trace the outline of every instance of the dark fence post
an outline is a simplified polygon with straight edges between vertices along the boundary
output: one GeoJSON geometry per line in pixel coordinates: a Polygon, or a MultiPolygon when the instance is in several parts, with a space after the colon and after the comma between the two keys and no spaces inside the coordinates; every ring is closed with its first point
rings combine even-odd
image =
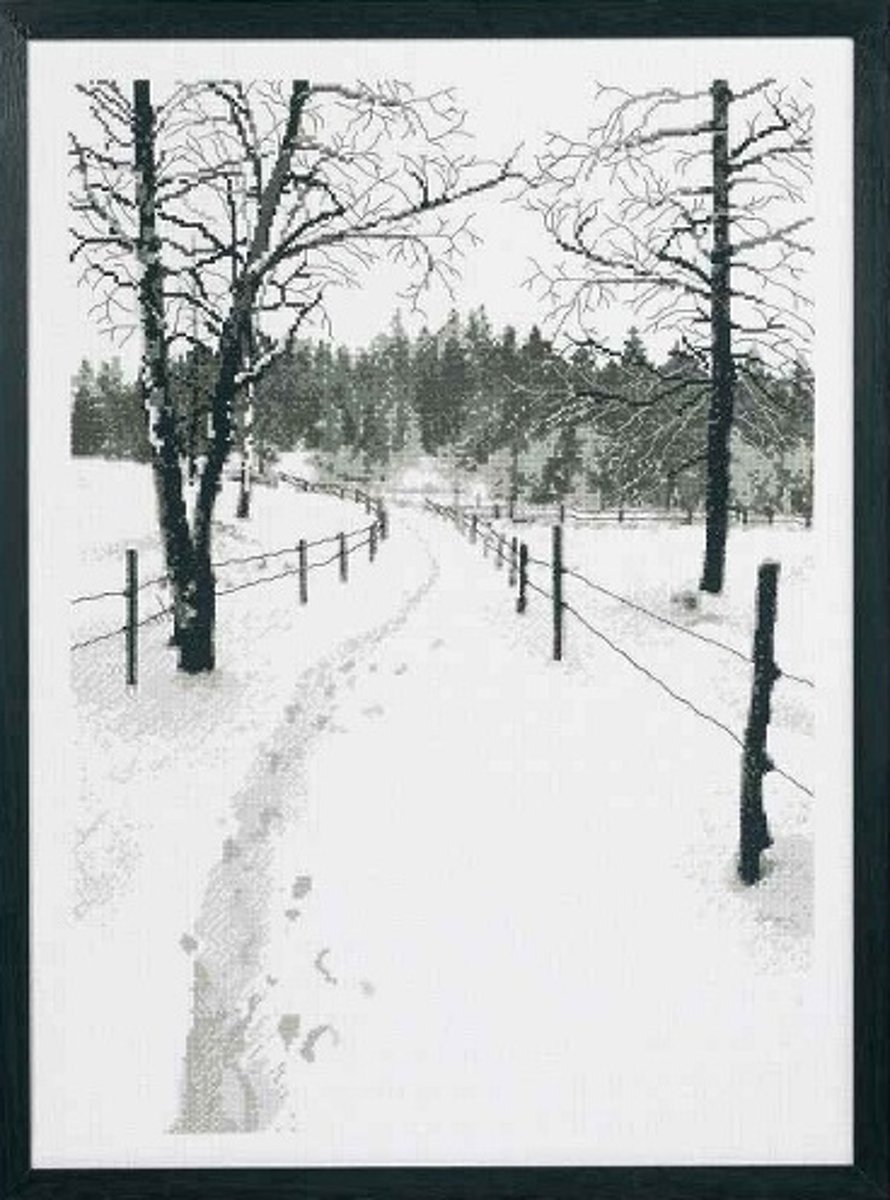
{"type": "Polygon", "coordinates": [[[308,600],[308,578],[307,549],[305,539],[300,539],[298,547],[299,589],[299,600],[301,604],[306,604],[308,600]]]}
{"type": "Polygon", "coordinates": [[[473,512],[470,518],[470,543],[475,544],[477,540],[478,526],[478,517],[477,513],[473,512]]]}
{"type": "Polygon", "coordinates": [[[126,613],[126,680],[128,685],[135,685],[137,680],[138,598],[138,557],[136,549],[126,549],[126,578],[125,591],[126,613]]]}
{"type": "Polygon", "coordinates": [[[500,519],[500,503],[495,503],[493,507],[493,519],[500,519]]]}
{"type": "Polygon", "coordinates": [[[370,514],[371,508],[371,498],[369,494],[366,494],[364,498],[365,504],[365,508],[366,514],[370,514]]]}
{"type": "Polygon", "coordinates": [[[563,636],[563,603],[562,594],[563,578],[562,555],[562,526],[555,524],[552,528],[552,584],[553,606],[553,658],[557,661],[562,660],[563,636]]]}
{"type": "Polygon", "coordinates": [[[774,629],[776,617],[779,563],[767,561],[761,564],[758,571],[757,616],[753,653],[754,669],[750,705],[743,749],[740,821],[739,877],[746,884],[753,884],[760,879],[760,853],[772,844],[762,798],[762,778],[773,766],[766,751],[766,738],[770,717],[772,686],[780,673],[774,661],[774,629]]]}
{"type": "Polygon", "coordinates": [[[618,511],[618,522],[623,524],[624,518],[624,508],[621,504],[618,511]]]}
{"type": "Polygon", "coordinates": [[[340,580],[345,583],[348,579],[348,558],[346,534],[342,532],[338,535],[339,547],[339,570],[340,580]]]}
{"type": "Polygon", "coordinates": [[[517,552],[518,540],[516,536],[512,536],[510,544],[508,584],[511,588],[515,586],[517,573],[517,552]]]}
{"type": "Polygon", "coordinates": [[[519,587],[516,605],[516,610],[518,614],[522,614],[526,611],[527,605],[528,556],[528,549],[527,545],[523,540],[519,547],[519,587]]]}
{"type": "Polygon", "coordinates": [[[515,508],[516,496],[514,492],[510,497],[509,504],[509,519],[511,523],[515,521],[515,508]]]}
{"type": "Polygon", "coordinates": [[[504,562],[504,539],[502,535],[498,534],[497,537],[497,541],[495,563],[496,569],[502,569],[504,562]]]}
{"type": "Polygon", "coordinates": [[[372,563],[375,560],[377,548],[377,524],[371,524],[369,531],[369,559],[372,563]]]}
{"type": "Polygon", "coordinates": [[[560,502],[559,507],[559,522],[562,526],[565,522],[565,506],[564,502],[560,502]]]}
{"type": "Polygon", "coordinates": [[[388,518],[386,510],[382,501],[379,501],[377,510],[381,541],[386,540],[388,531],[388,518]]]}

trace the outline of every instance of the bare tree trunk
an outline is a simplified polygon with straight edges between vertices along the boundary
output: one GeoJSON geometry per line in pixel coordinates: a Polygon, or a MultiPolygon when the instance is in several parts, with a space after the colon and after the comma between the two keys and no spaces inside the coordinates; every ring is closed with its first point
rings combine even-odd
{"type": "Polygon", "coordinates": [[[148,80],[135,80],[133,87],[133,123],[138,221],[139,303],[143,342],[140,389],[148,420],[153,472],[166,563],[174,591],[174,638],[177,642],[185,606],[187,589],[194,572],[192,547],[183,492],[183,480],[179,456],[176,416],[170,393],[160,243],[156,225],[156,178],[154,116],[148,80]]]}
{"type": "Polygon", "coordinates": [[[164,318],[164,299],[159,236],[156,223],[156,176],[154,119],[148,80],[134,82],[134,132],[139,222],[140,304],[143,333],[142,393],[148,417],[160,522],[169,572],[174,590],[174,639],[179,649],[179,669],[191,674],[215,668],[215,581],[212,566],[212,518],[224,466],[231,449],[236,379],[243,360],[256,291],[252,267],[268,250],[271,227],[287,182],[302,110],[308,95],[308,83],[297,80],[292,86],[289,114],[279,155],[261,199],[259,217],[240,285],[235,284],[231,309],[220,336],[218,373],[210,404],[207,456],[199,481],[191,530],[184,500],[176,417],[170,393],[164,318]]]}
{"type": "Polygon", "coordinates": [[[731,341],[729,172],[728,149],[728,114],[731,94],[726,80],[714,80],[711,89],[713,100],[713,241],[711,255],[711,356],[712,389],[708,419],[707,449],[706,542],[702,577],[700,587],[704,592],[719,593],[723,586],[728,520],[728,502],[730,478],[730,436],[733,418],[733,392],[734,376],[731,341]]]}
{"type": "MultiPolygon", "coordinates": [[[[254,384],[251,380],[246,387],[246,392],[242,426],[239,495],[236,511],[236,518],[245,519],[250,517],[251,495],[251,477],[253,457],[253,439],[254,405],[255,397],[254,384]]],[[[252,329],[249,329],[245,342],[244,360],[249,366],[253,360],[253,344],[252,329]]]]}
{"type": "Polygon", "coordinates": [[[212,544],[212,517],[225,463],[231,450],[233,409],[236,376],[242,357],[240,327],[248,310],[246,297],[235,304],[221,336],[219,371],[212,399],[211,414],[212,424],[207,456],[199,485],[194,516],[194,587],[189,597],[188,624],[180,643],[182,669],[189,671],[213,670],[215,663],[215,580],[211,564],[212,544]]]}

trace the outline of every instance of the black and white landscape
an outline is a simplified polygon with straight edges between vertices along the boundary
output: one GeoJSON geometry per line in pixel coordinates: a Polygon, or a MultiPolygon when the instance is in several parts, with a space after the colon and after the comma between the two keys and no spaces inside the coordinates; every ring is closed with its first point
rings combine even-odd
{"type": "Polygon", "coordinates": [[[847,1156],[849,784],[845,707],[849,662],[847,208],[842,146],[846,57],[828,44],[655,46],[539,43],[410,44],[183,48],[179,57],[104,47],[92,63],[57,46],[35,74],[35,131],[49,163],[36,229],[35,312],[54,303],[58,348],[40,331],[35,356],[36,569],[35,746],[56,748],[34,775],[36,1161],[60,1164],[834,1162],[847,1156]]]}

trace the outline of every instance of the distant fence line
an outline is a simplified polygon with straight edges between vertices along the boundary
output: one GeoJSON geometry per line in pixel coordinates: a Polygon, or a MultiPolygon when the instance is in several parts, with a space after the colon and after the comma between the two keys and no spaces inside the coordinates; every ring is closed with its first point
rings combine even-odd
{"type": "MultiPolygon", "coordinates": [[[[228,568],[250,566],[253,570],[262,571],[273,561],[283,560],[283,567],[272,575],[261,574],[249,579],[214,587],[217,598],[296,576],[299,583],[299,602],[304,605],[309,599],[308,579],[310,572],[338,564],[341,582],[349,579],[349,560],[358,551],[367,547],[371,563],[376,558],[381,542],[386,540],[389,530],[389,518],[383,502],[356,488],[341,489],[339,485],[314,484],[282,473],[281,478],[301,491],[328,492],[364,505],[366,512],[374,514],[371,521],[352,529],[313,539],[299,539],[287,546],[211,561],[213,571],[228,568]],[[315,561],[310,560],[309,550],[325,546],[337,547],[331,555],[315,561]]],[[[124,553],[124,587],[76,596],[70,602],[72,606],[116,598],[124,601],[125,616],[123,624],[75,642],[70,647],[70,652],[79,651],[120,636],[125,640],[125,681],[131,685],[137,682],[137,648],[140,629],[174,613],[175,604],[163,604],[154,612],[140,618],[139,597],[148,588],[170,589],[171,581],[168,572],[143,580],[139,580],[138,555],[133,548],[124,553]]]]}
{"type": "MultiPolygon", "coordinates": [[[[513,501],[493,501],[482,504],[464,506],[466,512],[474,512],[482,519],[508,521],[515,524],[535,523],[539,522],[548,524],[574,522],[581,524],[648,524],[691,525],[705,522],[705,513],[698,508],[681,508],[661,509],[649,507],[620,506],[598,509],[585,509],[572,502],[554,502],[546,504],[534,504],[517,499],[513,501]]],[[[731,521],[738,525],[789,525],[793,527],[810,528],[812,523],[810,514],[788,513],[768,508],[757,510],[741,505],[733,505],[729,510],[731,521]]],[[[428,496],[424,496],[432,503],[440,503],[428,496]]]]}
{"type": "Polygon", "coordinates": [[[676,702],[728,736],[743,750],[739,837],[740,841],[738,874],[747,885],[761,879],[760,853],[772,843],[762,802],[762,778],[772,770],[801,792],[813,798],[813,790],[774,762],[765,750],[772,686],[781,678],[812,690],[814,680],[782,671],[774,659],[773,644],[779,563],[763,562],[758,570],[757,617],[753,649],[750,655],[726,642],[692,630],[565,565],[562,523],[551,526],[551,558],[543,559],[530,555],[527,543],[514,536],[508,538],[475,510],[466,511],[453,506],[439,504],[427,498],[426,510],[454,524],[474,544],[480,545],[485,556],[491,551],[496,570],[507,567],[508,586],[516,591],[515,611],[520,614],[527,612],[529,592],[547,601],[552,619],[552,658],[558,662],[563,656],[564,622],[566,614],[676,702]],[[634,658],[564,596],[565,578],[572,578],[592,590],[628,607],[665,626],[754,666],[748,720],[743,736],[696,704],[634,658]],[[549,588],[531,577],[530,567],[548,572],[549,588]]]}

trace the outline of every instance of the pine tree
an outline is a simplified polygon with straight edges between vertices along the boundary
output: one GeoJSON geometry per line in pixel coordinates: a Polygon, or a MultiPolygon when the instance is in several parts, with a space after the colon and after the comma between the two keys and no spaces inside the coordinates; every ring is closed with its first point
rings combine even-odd
{"type": "Polygon", "coordinates": [[[78,456],[90,456],[101,455],[105,449],[105,432],[101,404],[97,392],[94,371],[88,360],[83,359],[76,375],[72,380],[73,396],[70,430],[71,454],[78,456]]]}

